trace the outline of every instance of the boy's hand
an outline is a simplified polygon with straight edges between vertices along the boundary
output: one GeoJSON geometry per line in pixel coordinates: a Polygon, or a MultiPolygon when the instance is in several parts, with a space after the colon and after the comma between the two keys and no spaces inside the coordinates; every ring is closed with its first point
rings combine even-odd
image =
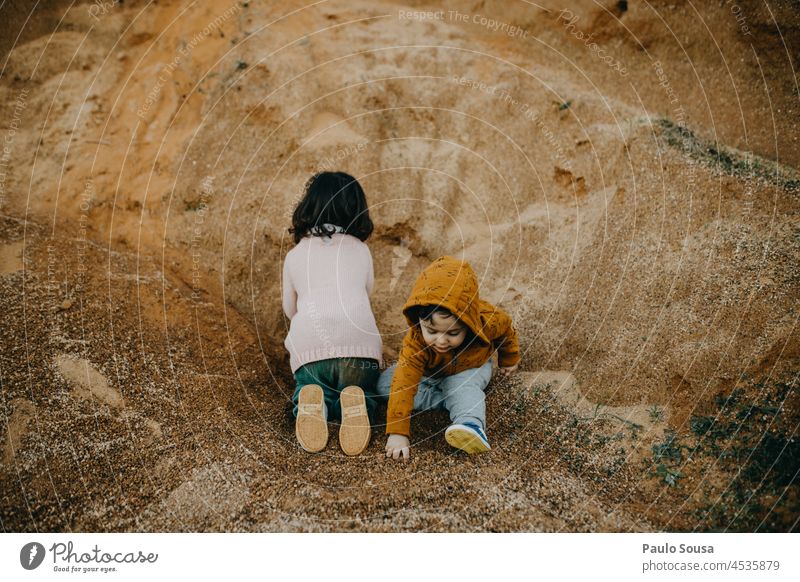
{"type": "Polygon", "coordinates": [[[498,372],[501,378],[505,378],[509,376],[518,369],[518,364],[508,367],[499,367],[498,372]]]}
{"type": "Polygon", "coordinates": [[[390,434],[388,437],[385,449],[386,453],[386,457],[390,457],[394,459],[400,459],[401,457],[406,461],[410,455],[410,442],[407,436],[396,434],[390,434]]]}

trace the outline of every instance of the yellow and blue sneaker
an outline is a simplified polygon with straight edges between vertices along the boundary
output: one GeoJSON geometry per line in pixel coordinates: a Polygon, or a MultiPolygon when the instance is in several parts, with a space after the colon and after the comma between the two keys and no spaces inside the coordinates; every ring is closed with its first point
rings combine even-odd
{"type": "Polygon", "coordinates": [[[492,449],[483,431],[476,425],[472,423],[464,423],[462,424],[454,424],[448,427],[445,432],[445,438],[450,445],[464,451],[469,454],[482,453],[492,449]]]}

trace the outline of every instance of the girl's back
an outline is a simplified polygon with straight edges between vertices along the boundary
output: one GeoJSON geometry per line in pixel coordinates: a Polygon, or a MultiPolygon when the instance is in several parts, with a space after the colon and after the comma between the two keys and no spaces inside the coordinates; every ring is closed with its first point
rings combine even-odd
{"type": "Polygon", "coordinates": [[[372,259],[367,245],[351,235],[335,233],[329,237],[306,237],[287,254],[284,266],[284,310],[291,319],[290,328],[285,344],[290,353],[292,371],[308,362],[337,357],[361,357],[381,359],[381,340],[371,308],[369,298],[374,280],[372,259]]]}
{"type": "Polygon", "coordinates": [[[286,256],[283,272],[283,309],[291,321],[285,345],[289,352],[292,372],[309,363],[334,358],[367,358],[382,361],[382,344],[369,301],[374,279],[372,257],[365,242],[373,229],[364,192],[356,178],[341,172],[320,172],[307,181],[305,195],[293,212],[291,231],[297,244],[286,256]]]}

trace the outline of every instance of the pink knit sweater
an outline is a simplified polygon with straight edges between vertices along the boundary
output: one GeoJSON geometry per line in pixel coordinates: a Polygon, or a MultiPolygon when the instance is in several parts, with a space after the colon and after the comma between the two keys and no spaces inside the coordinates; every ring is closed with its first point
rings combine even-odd
{"type": "Polygon", "coordinates": [[[373,358],[382,364],[382,343],[369,300],[374,280],[372,257],[367,245],[354,236],[335,232],[331,237],[306,236],[287,254],[283,268],[283,310],[291,321],[289,332],[284,343],[290,354],[290,365],[293,373],[304,364],[330,358],[351,357],[373,358]]]}

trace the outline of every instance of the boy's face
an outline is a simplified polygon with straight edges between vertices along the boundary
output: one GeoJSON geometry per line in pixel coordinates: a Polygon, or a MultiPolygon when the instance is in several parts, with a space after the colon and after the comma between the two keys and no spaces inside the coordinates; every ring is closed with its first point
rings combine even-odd
{"type": "Polygon", "coordinates": [[[427,346],[440,353],[444,353],[457,348],[462,344],[466,337],[467,333],[467,326],[454,316],[450,314],[443,314],[438,312],[434,312],[430,319],[419,322],[423,338],[427,346]]]}

